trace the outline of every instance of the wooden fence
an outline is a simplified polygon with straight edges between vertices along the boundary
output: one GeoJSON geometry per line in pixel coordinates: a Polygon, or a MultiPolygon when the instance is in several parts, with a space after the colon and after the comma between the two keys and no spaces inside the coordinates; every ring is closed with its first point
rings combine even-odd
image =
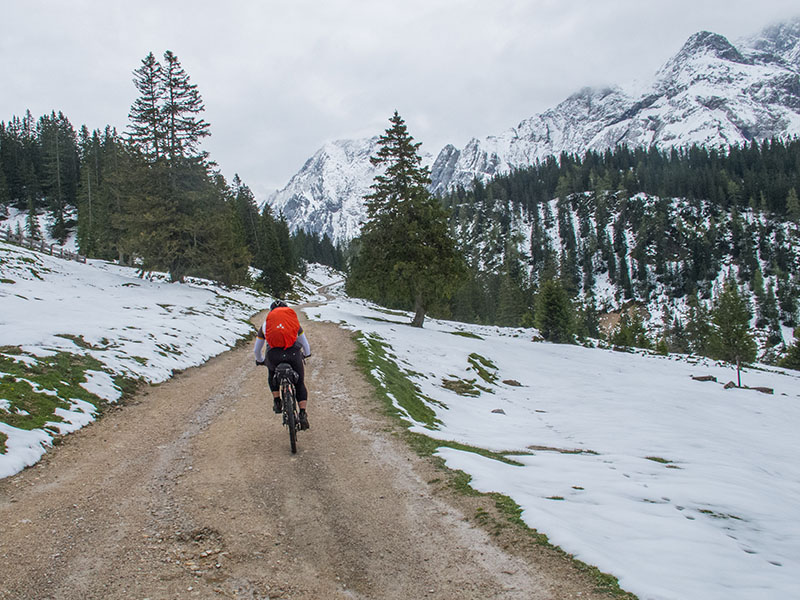
{"type": "Polygon", "coordinates": [[[48,244],[41,240],[32,239],[20,234],[13,233],[9,228],[0,230],[0,241],[3,241],[56,257],[86,263],[86,257],[72,252],[59,245],[53,244],[48,244]]]}

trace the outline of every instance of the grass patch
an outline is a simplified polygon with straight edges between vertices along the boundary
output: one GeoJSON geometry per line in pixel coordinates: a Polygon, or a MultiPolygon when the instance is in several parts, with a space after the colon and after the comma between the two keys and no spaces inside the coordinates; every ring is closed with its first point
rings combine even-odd
{"type": "Polygon", "coordinates": [[[412,419],[431,429],[439,428],[440,423],[436,418],[435,413],[422,399],[422,394],[416,385],[408,379],[407,374],[390,358],[389,345],[376,335],[366,336],[362,334],[355,337],[358,347],[356,353],[356,363],[363,371],[368,379],[374,386],[378,395],[384,403],[388,413],[402,418],[404,417],[392,402],[390,394],[412,419]]]}
{"type": "Polygon", "coordinates": [[[462,337],[473,339],[483,340],[484,338],[477,334],[471,332],[463,331],[452,331],[454,332],[449,332],[450,334],[462,337]]]}
{"type": "Polygon", "coordinates": [[[17,283],[13,280],[5,278],[0,278],[0,283],[5,284],[14,284],[17,283]]]}
{"type": "Polygon", "coordinates": [[[478,397],[482,391],[475,386],[476,379],[466,380],[455,378],[457,379],[442,379],[442,386],[446,389],[450,390],[461,396],[478,397]]]}
{"type": "Polygon", "coordinates": [[[379,312],[393,316],[402,317],[407,317],[407,313],[400,311],[393,310],[382,308],[373,308],[378,312],[379,312]]]}
{"type": "Polygon", "coordinates": [[[5,454],[7,450],[6,443],[8,439],[8,436],[4,433],[0,432],[0,454],[5,454]]]}
{"type": "MultiPolygon", "coordinates": [[[[70,409],[73,404],[66,399],[79,399],[94,405],[97,417],[103,414],[112,404],[86,390],[81,384],[86,383],[86,370],[104,371],[102,363],[92,357],[61,352],[50,357],[35,357],[35,363],[26,364],[13,358],[24,354],[18,347],[3,347],[0,356],[0,397],[9,402],[8,410],[0,412],[0,420],[10,426],[25,430],[45,429],[48,422],[57,423],[65,421],[55,413],[56,408],[70,409]]],[[[123,399],[132,396],[142,384],[140,380],[116,374],[113,378],[114,384],[121,390],[123,399]]]]}
{"type": "Polygon", "coordinates": [[[406,325],[409,323],[407,322],[401,322],[388,319],[379,317],[367,316],[366,319],[378,322],[389,323],[399,325],[406,325]]]}
{"type": "Polygon", "coordinates": [[[94,349],[95,347],[84,339],[83,336],[79,336],[68,334],[55,334],[55,337],[58,337],[72,341],[75,345],[83,349],[94,349]]]}
{"type": "Polygon", "coordinates": [[[490,360],[476,353],[471,353],[468,358],[468,361],[472,368],[476,371],[480,378],[489,384],[493,384],[497,381],[498,377],[496,374],[497,368],[495,364],[490,360]]]}
{"type": "Polygon", "coordinates": [[[445,447],[476,454],[507,464],[515,466],[524,466],[523,464],[508,457],[508,455],[530,455],[530,453],[520,452],[496,452],[462,443],[448,440],[438,440],[421,434],[408,432],[408,442],[418,455],[425,457],[432,457],[439,448],[445,447]]]}
{"type": "Polygon", "coordinates": [[[86,381],[85,374],[86,370],[103,370],[100,362],[90,357],[60,353],[49,357],[37,357],[37,365],[27,365],[18,362],[9,357],[0,356],[0,372],[4,373],[0,381],[0,396],[10,403],[9,412],[2,415],[3,422],[14,427],[27,430],[43,428],[47,422],[64,422],[55,412],[56,408],[70,409],[70,404],[65,398],[74,398],[83,400],[98,406],[98,398],[79,385],[86,381]]]}
{"type": "Polygon", "coordinates": [[[646,459],[661,464],[670,465],[673,461],[660,457],[654,456],[648,456],[644,458],[646,459]]]}
{"type": "Polygon", "coordinates": [[[527,448],[534,451],[549,452],[556,452],[561,454],[574,455],[583,454],[596,456],[599,454],[593,450],[572,448],[559,448],[535,445],[532,445],[527,448]]]}

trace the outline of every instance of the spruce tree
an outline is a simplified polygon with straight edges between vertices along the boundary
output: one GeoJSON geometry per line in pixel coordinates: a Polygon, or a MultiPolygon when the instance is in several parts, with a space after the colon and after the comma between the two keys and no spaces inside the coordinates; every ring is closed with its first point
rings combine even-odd
{"type": "Polygon", "coordinates": [[[165,131],[166,154],[172,163],[182,158],[203,160],[207,159],[207,153],[198,149],[201,139],[210,135],[210,125],[200,117],[205,108],[197,86],[191,83],[189,76],[181,65],[176,55],[170,51],[166,51],[164,55],[165,61],[162,72],[163,105],[161,109],[165,131]]]}
{"type": "Polygon", "coordinates": [[[63,245],[74,223],[68,215],[77,205],[77,192],[79,172],[79,161],[76,134],[68,120],[60,111],[57,115],[53,110],[52,115],[41,117],[37,126],[42,159],[40,183],[47,199],[47,204],[52,220],[50,234],[63,245]]]}
{"type": "Polygon", "coordinates": [[[421,144],[414,141],[396,110],[390,121],[391,125],[379,139],[379,150],[371,159],[372,164],[385,170],[376,176],[369,195],[365,197],[368,219],[362,231],[359,250],[352,262],[347,284],[349,292],[375,301],[412,309],[415,314],[411,325],[422,328],[426,313],[434,306],[450,298],[465,274],[464,262],[450,233],[447,213],[427,189],[430,182],[427,167],[422,167],[418,149],[421,144]]]}
{"type": "Polygon", "coordinates": [[[544,339],[556,343],[571,343],[573,339],[573,324],[572,307],[567,293],[558,279],[550,279],[543,282],[536,297],[535,323],[537,328],[544,339]]]}
{"type": "Polygon", "coordinates": [[[156,59],[151,51],[142,61],[142,65],[134,71],[134,84],[140,94],[131,107],[129,114],[130,126],[129,139],[149,161],[154,162],[159,160],[163,156],[166,139],[165,123],[162,118],[162,106],[165,92],[163,84],[162,66],[156,59]]]}
{"type": "Polygon", "coordinates": [[[281,297],[291,290],[291,279],[288,274],[289,271],[287,261],[284,256],[278,234],[276,221],[269,206],[265,204],[260,217],[259,226],[259,237],[261,241],[258,250],[253,259],[253,267],[261,271],[256,280],[257,286],[274,296],[281,297]]]}
{"type": "Polygon", "coordinates": [[[716,300],[712,316],[713,327],[710,339],[710,351],[713,358],[736,364],[738,384],[741,388],[741,365],[755,361],[757,346],[750,332],[750,322],[752,315],[746,299],[740,292],[734,277],[730,274],[726,279],[722,290],[716,300]]]}
{"type": "Polygon", "coordinates": [[[783,358],[779,364],[783,367],[800,371],[800,327],[794,329],[794,341],[793,345],[789,347],[787,355],[783,358]]]}
{"type": "Polygon", "coordinates": [[[686,325],[684,330],[687,340],[689,350],[694,353],[704,356],[708,355],[709,341],[711,335],[710,314],[705,304],[699,300],[696,293],[694,293],[688,297],[688,313],[686,325]]]}
{"type": "Polygon", "coordinates": [[[789,190],[786,200],[786,213],[789,220],[796,224],[800,225],[800,200],[798,200],[798,193],[794,187],[789,190]]]}

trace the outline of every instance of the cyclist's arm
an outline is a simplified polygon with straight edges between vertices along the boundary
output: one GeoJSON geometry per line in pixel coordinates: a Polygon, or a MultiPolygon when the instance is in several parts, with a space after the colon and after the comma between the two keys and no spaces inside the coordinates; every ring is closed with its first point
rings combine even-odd
{"type": "Polygon", "coordinates": [[[303,350],[304,357],[310,356],[311,352],[310,347],[307,339],[304,333],[299,333],[297,338],[301,345],[303,350]]]}
{"type": "Polygon", "coordinates": [[[258,336],[255,343],[254,351],[255,359],[258,363],[264,361],[264,351],[266,344],[266,340],[258,336]]]}

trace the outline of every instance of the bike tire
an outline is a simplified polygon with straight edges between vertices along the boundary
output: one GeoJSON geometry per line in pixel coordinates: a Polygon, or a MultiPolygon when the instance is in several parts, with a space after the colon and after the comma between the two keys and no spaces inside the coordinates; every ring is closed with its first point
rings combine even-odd
{"type": "Polygon", "coordinates": [[[297,426],[294,394],[290,386],[286,386],[283,401],[284,410],[286,415],[286,422],[289,432],[291,453],[295,454],[297,451],[297,426]]]}

